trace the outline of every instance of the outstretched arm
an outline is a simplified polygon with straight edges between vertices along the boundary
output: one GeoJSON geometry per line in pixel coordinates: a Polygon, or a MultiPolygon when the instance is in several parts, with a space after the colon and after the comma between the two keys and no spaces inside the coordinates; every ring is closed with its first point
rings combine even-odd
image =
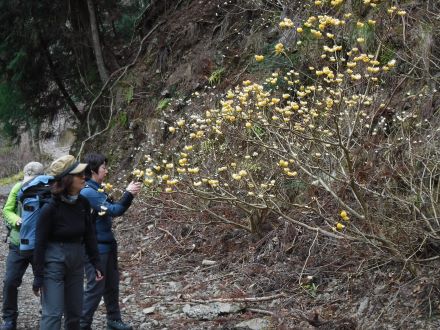
{"type": "Polygon", "coordinates": [[[112,217],[120,216],[128,209],[132,202],[134,196],[130,191],[125,191],[121,198],[117,201],[111,202],[107,199],[107,195],[103,193],[97,191],[90,187],[86,187],[81,191],[81,195],[87,198],[92,208],[97,212],[104,212],[112,217]]]}

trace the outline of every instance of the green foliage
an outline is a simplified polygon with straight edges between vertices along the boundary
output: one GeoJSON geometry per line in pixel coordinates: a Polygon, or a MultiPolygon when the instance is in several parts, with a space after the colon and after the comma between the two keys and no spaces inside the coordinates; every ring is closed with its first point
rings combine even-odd
{"type": "Polygon", "coordinates": [[[127,104],[130,104],[132,102],[133,98],[134,90],[133,86],[130,85],[126,90],[125,93],[125,98],[127,102],[127,104]]]}
{"type": "Polygon", "coordinates": [[[2,122],[2,126],[0,128],[7,137],[14,138],[16,137],[18,126],[18,122],[22,120],[22,116],[21,111],[23,107],[23,101],[21,95],[9,84],[4,82],[0,84],[0,121],[2,122]]]}
{"type": "Polygon", "coordinates": [[[307,186],[303,181],[295,179],[287,181],[285,181],[283,183],[283,187],[287,190],[303,191],[304,190],[308,187],[307,186]]]}
{"type": "Polygon", "coordinates": [[[266,131],[263,127],[256,125],[253,127],[252,128],[252,134],[254,134],[258,139],[262,138],[266,135],[266,131]]]}
{"type": "Polygon", "coordinates": [[[121,111],[118,115],[117,120],[118,123],[120,127],[125,127],[127,125],[128,121],[128,117],[126,112],[121,111]]]}
{"type": "Polygon", "coordinates": [[[210,139],[203,141],[201,144],[201,148],[203,152],[206,152],[214,150],[216,146],[215,145],[212,140],[208,140],[210,139]]]}
{"type": "Polygon", "coordinates": [[[117,10],[121,12],[120,17],[113,23],[119,36],[125,39],[127,39],[131,37],[134,31],[135,26],[138,22],[139,14],[150,4],[151,0],[143,0],[139,1],[133,2],[123,5],[119,4],[117,10]]]}
{"type": "Polygon", "coordinates": [[[384,47],[382,52],[380,53],[379,60],[380,61],[382,65],[384,65],[396,57],[396,51],[393,49],[389,47],[384,47]]]}
{"type": "Polygon", "coordinates": [[[72,44],[73,32],[65,23],[69,14],[64,1],[54,3],[42,1],[38,2],[19,2],[1,1],[0,6],[0,75],[0,82],[8,85],[15,99],[19,98],[20,102],[14,102],[14,109],[20,116],[9,116],[10,111],[2,109],[3,119],[8,123],[6,129],[10,135],[13,130],[9,125],[15,120],[16,124],[29,122],[33,118],[39,119],[49,117],[66,107],[67,103],[64,96],[60,92],[59,86],[63,85],[68,94],[76,96],[77,101],[85,100],[75,93],[82,85],[77,68],[77,63],[82,61],[73,56],[72,44]],[[22,105],[17,108],[16,103],[22,105]],[[60,28],[53,29],[54,25],[60,28]]]}
{"type": "Polygon", "coordinates": [[[365,24],[361,27],[353,27],[353,32],[351,36],[350,41],[352,45],[356,44],[356,39],[361,38],[363,38],[365,41],[363,45],[363,50],[366,51],[372,52],[375,50],[374,48],[376,44],[375,29],[376,28],[372,25],[368,24],[365,24]]]}
{"type": "MultiPolygon", "coordinates": [[[[2,129],[12,136],[18,124],[26,123],[32,119],[36,122],[52,117],[60,111],[70,110],[77,111],[72,103],[89,103],[102,86],[97,71],[96,61],[91,43],[89,13],[86,1],[68,1],[63,0],[54,2],[48,1],[28,2],[0,1],[0,83],[8,84],[14,99],[18,95],[19,102],[12,102],[15,113],[0,107],[0,116],[5,124],[2,129]]],[[[149,1],[137,1],[133,4],[128,4],[117,1],[95,2],[97,19],[100,24],[101,42],[112,45],[112,38],[118,39],[122,36],[131,35],[133,28],[133,22],[149,1]]],[[[133,98],[133,88],[127,91],[126,99],[129,104],[133,98]]],[[[99,120],[103,116],[96,116],[99,120]]],[[[2,95],[2,101],[6,98],[2,95]]]]}
{"type": "Polygon", "coordinates": [[[165,99],[161,99],[158,103],[157,107],[156,108],[157,110],[162,111],[166,109],[169,105],[172,99],[170,98],[163,98],[165,99]]]}
{"type": "Polygon", "coordinates": [[[135,22],[136,22],[136,14],[134,13],[126,13],[122,15],[120,19],[119,19],[115,22],[115,26],[119,34],[124,38],[128,38],[132,35],[135,22]]]}
{"type": "Polygon", "coordinates": [[[20,49],[15,55],[9,63],[7,64],[6,69],[11,71],[15,73],[12,79],[14,81],[19,81],[21,78],[23,73],[22,72],[23,66],[25,62],[27,56],[26,52],[22,49],[20,49]]]}
{"type": "Polygon", "coordinates": [[[302,288],[306,290],[306,291],[311,297],[315,298],[317,296],[317,292],[318,286],[316,284],[312,282],[312,283],[303,284],[302,287],[302,288]]]}
{"type": "Polygon", "coordinates": [[[221,78],[225,71],[225,68],[221,67],[213,71],[208,79],[209,84],[212,85],[216,85],[221,82],[221,78]]]}

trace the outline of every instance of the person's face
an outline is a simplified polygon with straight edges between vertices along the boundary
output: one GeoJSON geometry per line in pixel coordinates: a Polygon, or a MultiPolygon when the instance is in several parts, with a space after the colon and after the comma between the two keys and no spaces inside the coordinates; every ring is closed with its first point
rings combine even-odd
{"type": "Polygon", "coordinates": [[[85,185],[85,176],[84,172],[80,172],[82,173],[74,174],[72,175],[73,179],[73,181],[69,190],[69,193],[72,195],[77,195],[85,185]]]}
{"type": "Polygon", "coordinates": [[[97,172],[92,172],[92,176],[93,180],[99,183],[101,183],[105,180],[104,179],[108,173],[106,163],[104,163],[99,167],[97,172]]]}

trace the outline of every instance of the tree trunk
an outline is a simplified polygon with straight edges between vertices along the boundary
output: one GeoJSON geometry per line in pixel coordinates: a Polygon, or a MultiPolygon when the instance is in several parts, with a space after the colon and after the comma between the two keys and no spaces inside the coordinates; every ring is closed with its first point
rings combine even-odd
{"type": "Polygon", "coordinates": [[[87,3],[86,1],[70,0],[69,3],[69,11],[70,15],[69,20],[71,21],[74,34],[72,41],[72,46],[79,73],[88,89],[93,89],[89,86],[94,82],[88,81],[88,73],[92,70],[96,70],[96,62],[93,49],[88,46],[92,44],[90,30],[90,18],[87,3]]]}
{"type": "Polygon", "coordinates": [[[85,119],[71,98],[64,85],[56,70],[46,43],[40,30],[38,33],[39,40],[45,56],[48,62],[48,64],[54,80],[59,89],[76,118],[81,122],[85,119]]]}
{"type": "Polygon", "coordinates": [[[99,38],[99,33],[96,18],[93,0],[87,0],[88,9],[89,11],[92,40],[96,61],[100,78],[103,84],[105,84],[109,77],[105,66],[102,54],[101,45],[99,38]]]}

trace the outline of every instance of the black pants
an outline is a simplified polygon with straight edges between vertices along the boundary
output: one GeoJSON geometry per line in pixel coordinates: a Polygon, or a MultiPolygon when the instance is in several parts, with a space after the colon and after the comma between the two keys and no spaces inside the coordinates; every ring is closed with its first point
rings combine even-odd
{"type": "Polygon", "coordinates": [[[33,254],[20,255],[19,247],[11,244],[9,247],[9,251],[6,262],[6,267],[3,289],[3,303],[2,312],[4,321],[9,321],[16,322],[18,315],[18,307],[17,303],[18,293],[18,287],[22,284],[22,279],[29,265],[32,264],[33,258],[33,254]]]}
{"type": "Polygon", "coordinates": [[[81,319],[81,327],[86,329],[90,327],[92,323],[94,314],[103,296],[107,312],[107,319],[116,320],[122,319],[121,318],[119,303],[119,273],[117,265],[117,248],[115,247],[108,253],[99,254],[104,273],[104,278],[100,282],[95,281],[95,269],[88,261],[85,266],[87,281],[87,285],[84,294],[83,309],[81,319]]]}

